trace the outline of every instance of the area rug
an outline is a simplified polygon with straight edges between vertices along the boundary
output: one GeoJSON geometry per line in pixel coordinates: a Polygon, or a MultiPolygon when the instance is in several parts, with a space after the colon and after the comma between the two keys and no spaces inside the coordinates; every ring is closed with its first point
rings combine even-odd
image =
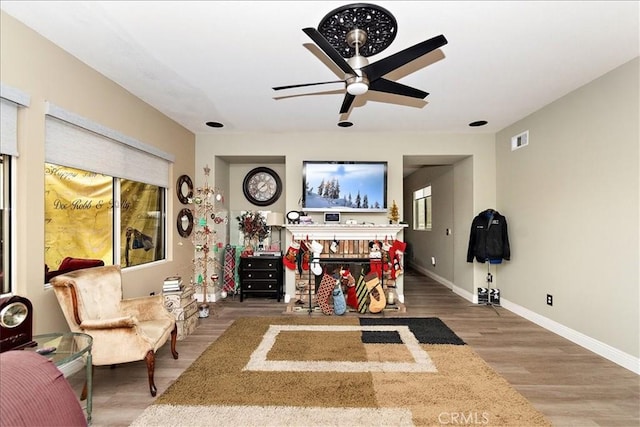
{"type": "Polygon", "coordinates": [[[150,406],[133,422],[133,426],[430,426],[455,425],[512,426],[549,426],[549,422],[438,318],[306,317],[239,318],[150,406]]]}

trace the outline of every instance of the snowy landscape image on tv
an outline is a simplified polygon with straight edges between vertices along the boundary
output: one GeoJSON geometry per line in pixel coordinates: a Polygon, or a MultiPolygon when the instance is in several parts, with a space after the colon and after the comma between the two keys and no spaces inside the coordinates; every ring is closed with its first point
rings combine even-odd
{"type": "Polygon", "coordinates": [[[387,181],[387,162],[342,162],[320,161],[303,161],[303,210],[310,211],[323,211],[332,210],[350,212],[379,212],[386,211],[387,205],[386,199],[387,181]]]}

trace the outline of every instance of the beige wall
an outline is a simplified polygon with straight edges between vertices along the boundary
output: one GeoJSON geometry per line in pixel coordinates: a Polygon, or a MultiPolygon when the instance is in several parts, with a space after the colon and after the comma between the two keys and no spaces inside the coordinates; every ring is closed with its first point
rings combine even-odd
{"type": "Polygon", "coordinates": [[[454,205],[454,179],[453,166],[433,166],[424,167],[408,176],[404,181],[404,195],[405,217],[411,226],[414,222],[412,209],[413,201],[413,192],[428,185],[431,185],[432,201],[438,201],[432,204],[432,231],[415,231],[410,226],[405,233],[405,238],[411,247],[411,251],[407,259],[413,267],[422,271],[426,270],[450,283],[454,282],[454,245],[453,234],[446,234],[447,229],[453,231],[454,223],[453,209],[454,205]],[[432,256],[436,262],[432,266],[432,256]]]}
{"type": "Polygon", "coordinates": [[[533,312],[635,357],[640,356],[639,279],[639,207],[640,179],[639,158],[639,62],[638,58],[573,92],[500,132],[496,143],[498,206],[509,222],[513,258],[501,268],[499,278],[503,297],[533,312]],[[529,129],[530,142],[527,146],[511,152],[510,137],[529,129]],[[546,293],[553,295],[554,306],[546,305],[546,293]]]}
{"type": "MultiPolygon", "coordinates": [[[[221,164],[215,160],[219,157],[250,156],[270,158],[281,155],[284,159],[282,178],[287,185],[278,207],[284,206],[283,212],[300,209],[298,203],[302,193],[302,161],[307,160],[383,160],[388,162],[388,203],[395,199],[399,206],[401,220],[406,218],[403,207],[403,160],[405,156],[445,155],[468,156],[473,158],[473,168],[469,162],[460,162],[467,171],[461,173],[461,182],[466,182],[467,188],[462,189],[460,185],[452,185],[462,213],[452,228],[462,228],[464,235],[468,233],[466,221],[473,217],[473,208],[476,204],[482,206],[493,206],[495,202],[495,174],[494,135],[430,135],[407,133],[376,134],[355,132],[299,134],[243,134],[223,132],[196,136],[197,164],[221,164]],[[478,185],[472,186],[470,181],[471,177],[478,185]]],[[[482,270],[475,271],[474,265],[458,262],[466,253],[466,247],[456,249],[454,258],[443,259],[442,263],[450,263],[459,273],[460,281],[459,285],[470,293],[474,282],[485,276],[482,270]]],[[[250,165],[226,165],[230,170],[230,175],[228,204],[232,210],[247,207],[240,189],[243,172],[260,163],[250,165]]],[[[365,213],[349,213],[343,217],[383,224],[388,221],[386,214],[365,213]]],[[[287,294],[292,295],[294,286],[292,278],[287,277],[287,294]]],[[[321,214],[312,214],[317,221],[321,221],[321,214]]],[[[400,293],[402,289],[402,275],[398,282],[400,293]]]]}
{"type": "Polygon", "coordinates": [[[466,290],[473,294],[473,290],[484,275],[476,266],[469,270],[469,264],[466,260],[466,255],[468,247],[470,223],[477,210],[475,209],[473,193],[474,189],[474,182],[473,177],[474,165],[472,156],[455,163],[453,169],[453,184],[454,188],[453,203],[453,221],[454,227],[453,234],[454,246],[453,275],[454,290],[459,293],[462,285],[467,284],[471,284],[471,288],[466,290]]]}
{"type": "Polygon", "coordinates": [[[285,165],[281,164],[261,163],[257,164],[253,163],[243,163],[239,164],[231,163],[229,166],[229,174],[228,172],[230,186],[229,193],[231,195],[229,207],[230,209],[230,229],[229,236],[232,244],[240,244],[240,232],[237,226],[238,222],[234,220],[240,213],[240,211],[271,211],[275,212],[286,213],[285,206],[285,198],[282,196],[273,204],[263,208],[254,205],[247,200],[243,195],[242,184],[247,173],[254,168],[260,166],[265,166],[271,168],[280,176],[284,189],[287,186],[285,174],[285,165]]]}
{"type": "Polygon", "coordinates": [[[14,207],[15,217],[16,267],[14,271],[15,292],[30,299],[34,305],[35,334],[68,329],[51,289],[44,289],[44,173],[45,101],[49,101],[67,110],[147,144],[154,146],[175,156],[169,192],[168,227],[168,262],[128,269],[123,275],[125,297],[140,296],[160,291],[163,278],[170,274],[189,274],[193,252],[190,241],[178,237],[175,225],[176,212],[182,207],[177,198],[175,188],[176,178],[182,174],[194,175],[195,136],[126,91],[2,12],[0,24],[0,75],[3,84],[19,89],[31,97],[30,107],[22,109],[19,114],[19,157],[15,163],[15,175],[16,203],[14,207]]]}
{"type": "Polygon", "coordinates": [[[479,190],[474,156],[453,164],[453,177],[446,168],[425,168],[405,178],[405,210],[412,205],[408,199],[415,188],[431,183],[438,188],[453,185],[453,201],[447,197],[434,197],[434,215],[440,216],[453,206],[452,218],[434,218],[434,227],[440,221],[453,225],[453,274],[446,260],[442,268],[430,266],[430,256],[449,253],[448,239],[433,233],[407,232],[407,240],[413,243],[413,265],[469,299],[473,298],[474,289],[466,284],[483,285],[487,267],[475,262],[471,274],[465,259],[472,216],[488,207],[494,207],[507,216],[513,259],[494,268],[494,286],[501,288],[503,306],[637,372],[640,335],[639,293],[640,245],[640,204],[638,63],[636,59],[547,106],[497,134],[495,150],[496,196],[495,205],[479,203],[482,192],[491,193],[491,188],[479,190]],[[511,136],[530,130],[530,145],[511,152],[511,136]],[[546,304],[546,293],[553,295],[553,307],[546,304]]]}

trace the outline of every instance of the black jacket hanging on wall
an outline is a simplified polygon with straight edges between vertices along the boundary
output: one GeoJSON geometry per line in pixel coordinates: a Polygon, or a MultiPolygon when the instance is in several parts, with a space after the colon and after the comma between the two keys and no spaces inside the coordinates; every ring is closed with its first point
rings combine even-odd
{"type": "Polygon", "coordinates": [[[479,262],[483,263],[487,261],[491,263],[500,263],[503,259],[510,260],[510,248],[507,229],[507,223],[506,218],[497,211],[491,209],[487,209],[479,214],[473,219],[471,227],[467,257],[467,262],[473,262],[474,257],[479,262]]]}

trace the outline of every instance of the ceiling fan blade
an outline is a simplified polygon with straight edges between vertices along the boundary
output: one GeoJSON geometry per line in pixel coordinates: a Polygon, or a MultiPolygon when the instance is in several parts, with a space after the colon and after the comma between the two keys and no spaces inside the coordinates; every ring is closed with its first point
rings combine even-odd
{"type": "Polygon", "coordinates": [[[394,94],[410,97],[416,98],[423,99],[429,94],[421,90],[398,83],[394,81],[389,80],[382,78],[380,78],[370,83],[369,90],[394,94]]]}
{"type": "Polygon", "coordinates": [[[311,83],[299,84],[283,86],[273,87],[273,90],[280,90],[293,88],[309,86],[328,84],[335,83],[344,83],[344,80],[334,80],[336,81],[331,81],[321,82],[311,83]]]}
{"type": "Polygon", "coordinates": [[[355,98],[355,96],[348,93],[346,93],[345,96],[342,106],[340,110],[340,114],[344,114],[348,112],[355,98]]]}
{"type": "Polygon", "coordinates": [[[336,65],[346,73],[356,75],[356,73],[353,69],[347,62],[333,47],[325,38],[323,35],[314,28],[304,28],[303,30],[320,48],[336,65]]]}
{"type": "Polygon", "coordinates": [[[366,74],[370,81],[377,79],[402,66],[448,43],[446,39],[443,35],[439,35],[398,52],[390,56],[363,67],[362,71],[366,74]]]}

